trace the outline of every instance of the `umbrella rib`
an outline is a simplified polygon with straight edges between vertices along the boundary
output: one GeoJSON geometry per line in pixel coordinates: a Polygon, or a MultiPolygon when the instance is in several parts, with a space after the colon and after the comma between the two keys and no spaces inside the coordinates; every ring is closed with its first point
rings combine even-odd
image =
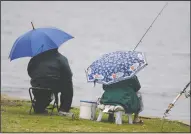
{"type": "MultiPolygon", "coordinates": [[[[54,41],[44,32],[42,31],[37,31],[42,33],[49,38],[56,46],[57,47],[58,47],[54,41]]],[[[42,46],[40,46],[40,47],[34,55],[37,53],[42,46]]],[[[47,45],[48,45],[48,44],[47,43],[47,45]]],[[[31,48],[32,50],[32,47],[31,48]]]]}
{"type": "MultiPolygon", "coordinates": [[[[45,32],[41,31],[39,31],[45,34],[56,46],[57,47],[59,46],[48,36],[45,32]]],[[[59,45],[60,45],[60,44],[59,43],[59,45]]]]}
{"type": "MultiPolygon", "coordinates": [[[[27,32],[26,34],[24,34],[17,38],[17,39],[14,44],[15,44],[21,40],[19,39],[23,39],[21,38],[25,36],[25,35],[30,33],[32,31],[27,32]]],[[[16,48],[16,44],[11,50],[10,54],[9,55],[10,60],[13,60],[11,59],[14,49],[16,48]]]]}

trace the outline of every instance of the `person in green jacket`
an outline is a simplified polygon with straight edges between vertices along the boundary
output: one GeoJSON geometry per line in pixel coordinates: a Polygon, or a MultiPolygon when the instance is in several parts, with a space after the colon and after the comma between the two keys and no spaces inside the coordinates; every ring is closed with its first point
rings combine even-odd
{"type": "MultiPolygon", "coordinates": [[[[138,115],[142,109],[143,105],[141,99],[142,99],[141,95],[138,91],[140,90],[141,86],[137,77],[138,76],[135,76],[130,79],[125,80],[109,85],[103,85],[103,90],[105,91],[100,100],[100,103],[106,105],[121,105],[124,109],[126,113],[133,113],[135,114],[134,119],[134,123],[139,123],[143,121],[141,120],[140,120],[138,115]],[[137,93],[139,93],[140,97],[137,96],[137,93]]],[[[111,121],[115,120],[114,119],[114,115],[113,114],[109,114],[108,120],[111,121]]]]}

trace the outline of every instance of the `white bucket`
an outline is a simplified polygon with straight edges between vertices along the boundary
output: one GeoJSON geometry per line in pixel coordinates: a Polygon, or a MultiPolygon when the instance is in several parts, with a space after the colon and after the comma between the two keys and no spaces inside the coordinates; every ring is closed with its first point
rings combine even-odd
{"type": "Polygon", "coordinates": [[[80,113],[79,118],[84,119],[95,120],[96,113],[97,103],[95,102],[90,101],[86,101],[80,100],[80,113]]]}

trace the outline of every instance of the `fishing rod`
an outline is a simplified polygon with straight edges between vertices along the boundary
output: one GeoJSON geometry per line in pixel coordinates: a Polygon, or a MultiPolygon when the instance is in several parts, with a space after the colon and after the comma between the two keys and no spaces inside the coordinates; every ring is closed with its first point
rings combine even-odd
{"type": "Polygon", "coordinates": [[[142,40],[147,33],[150,29],[154,23],[157,19],[160,14],[161,14],[164,9],[168,4],[168,2],[167,2],[160,12],[151,24],[142,37],[138,43],[135,47],[133,51],[135,51],[135,50],[142,41],[142,40]]]}
{"type": "MultiPolygon", "coordinates": [[[[138,43],[135,47],[133,51],[135,51],[135,50],[138,46],[141,41],[142,43],[142,40],[152,26],[157,19],[160,14],[161,14],[164,9],[168,4],[168,2],[167,2],[159,13],[151,24],[142,37],[138,43]]],[[[94,88],[95,86],[96,80],[95,82],[94,80],[94,88]]],[[[87,73],[85,69],[86,76],[87,78],[87,73]]]]}
{"type": "MultiPolygon", "coordinates": [[[[173,103],[170,103],[164,114],[163,119],[162,126],[161,127],[161,131],[162,131],[164,123],[165,116],[166,118],[168,113],[169,115],[169,111],[172,109],[170,108],[173,108],[176,102],[180,97],[183,93],[186,93],[186,89],[187,89],[191,82],[191,80],[184,88],[177,96],[172,102],[173,103]]],[[[187,98],[190,96],[185,97],[187,98]]]]}

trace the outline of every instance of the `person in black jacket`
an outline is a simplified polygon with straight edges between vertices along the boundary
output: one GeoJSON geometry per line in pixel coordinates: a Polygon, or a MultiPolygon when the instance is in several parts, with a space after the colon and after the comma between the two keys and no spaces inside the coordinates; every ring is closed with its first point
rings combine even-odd
{"type": "MultiPolygon", "coordinates": [[[[59,113],[63,114],[65,113],[69,113],[69,111],[71,107],[73,95],[72,71],[71,71],[67,58],[58,52],[58,49],[53,49],[44,52],[33,57],[30,61],[27,68],[28,74],[29,75],[31,79],[31,83],[32,87],[49,88],[53,90],[53,92],[57,93],[61,92],[60,101],[61,104],[59,109],[59,113]]],[[[50,104],[51,100],[51,96],[52,92],[44,91],[45,90],[36,91],[32,90],[34,96],[35,96],[36,100],[34,108],[35,113],[42,113],[46,112],[46,107],[50,104]]]]}

